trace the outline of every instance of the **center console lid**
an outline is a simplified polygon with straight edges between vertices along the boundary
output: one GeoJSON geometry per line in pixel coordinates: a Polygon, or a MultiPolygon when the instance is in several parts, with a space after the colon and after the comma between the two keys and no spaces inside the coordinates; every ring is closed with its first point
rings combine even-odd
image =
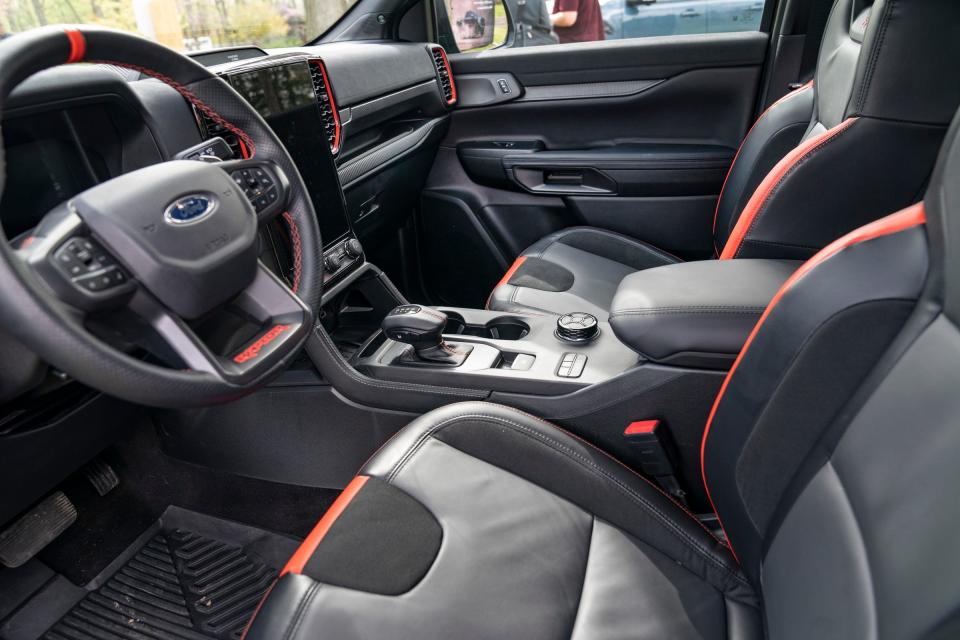
{"type": "Polygon", "coordinates": [[[643,356],[658,362],[679,366],[728,368],[736,357],[753,327],[777,291],[802,262],[796,261],[752,259],[712,260],[674,264],[645,270],[626,277],[619,286],[611,307],[610,324],[618,338],[643,356]]]}

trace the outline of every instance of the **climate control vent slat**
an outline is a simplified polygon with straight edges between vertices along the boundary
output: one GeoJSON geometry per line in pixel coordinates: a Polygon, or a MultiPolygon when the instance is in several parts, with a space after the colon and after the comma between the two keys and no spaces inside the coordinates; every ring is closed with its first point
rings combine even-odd
{"type": "Polygon", "coordinates": [[[241,158],[246,157],[243,151],[242,144],[239,138],[220,124],[201,111],[191,105],[196,119],[204,139],[210,139],[218,136],[224,139],[231,149],[235,158],[241,158]]]}
{"type": "Polygon", "coordinates": [[[323,123],[332,154],[339,153],[341,142],[341,126],[338,111],[334,99],[332,90],[324,63],[318,58],[309,59],[311,73],[323,123]]]}
{"type": "Polygon", "coordinates": [[[440,45],[436,45],[429,48],[437,74],[438,83],[447,105],[451,105],[455,103],[457,99],[456,87],[454,81],[452,71],[445,51],[440,45]]]}

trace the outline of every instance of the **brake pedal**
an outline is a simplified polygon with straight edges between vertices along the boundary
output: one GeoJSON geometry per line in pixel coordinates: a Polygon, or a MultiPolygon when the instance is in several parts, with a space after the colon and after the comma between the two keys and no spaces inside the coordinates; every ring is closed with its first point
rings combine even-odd
{"type": "Polygon", "coordinates": [[[0,564],[9,568],[19,567],[32,558],[76,521],[78,513],[74,505],[62,491],[56,491],[0,533],[0,564]]]}
{"type": "Polygon", "coordinates": [[[109,464],[103,461],[99,457],[91,461],[82,469],[85,476],[95,489],[100,497],[104,496],[119,485],[119,479],[116,473],[109,464]]]}

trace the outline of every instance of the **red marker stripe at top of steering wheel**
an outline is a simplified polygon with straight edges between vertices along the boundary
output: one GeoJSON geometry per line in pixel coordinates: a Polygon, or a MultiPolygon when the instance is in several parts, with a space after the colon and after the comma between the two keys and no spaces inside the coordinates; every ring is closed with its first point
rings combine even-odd
{"type": "Polygon", "coordinates": [[[86,40],[80,30],[73,28],[65,28],[64,30],[70,42],[70,53],[66,62],[71,63],[81,62],[85,58],[86,52],[86,40]]]}

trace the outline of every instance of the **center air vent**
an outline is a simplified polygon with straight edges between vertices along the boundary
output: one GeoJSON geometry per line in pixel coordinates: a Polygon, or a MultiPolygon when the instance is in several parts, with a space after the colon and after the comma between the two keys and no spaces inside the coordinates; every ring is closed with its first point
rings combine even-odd
{"type": "Polygon", "coordinates": [[[341,142],[341,126],[339,116],[326,70],[323,61],[317,58],[309,59],[312,78],[319,105],[322,119],[332,154],[338,153],[341,142]]]}
{"type": "Polygon", "coordinates": [[[452,72],[445,50],[440,45],[434,45],[430,49],[436,71],[439,85],[447,105],[451,105],[455,103],[457,99],[457,95],[452,72]]]}

